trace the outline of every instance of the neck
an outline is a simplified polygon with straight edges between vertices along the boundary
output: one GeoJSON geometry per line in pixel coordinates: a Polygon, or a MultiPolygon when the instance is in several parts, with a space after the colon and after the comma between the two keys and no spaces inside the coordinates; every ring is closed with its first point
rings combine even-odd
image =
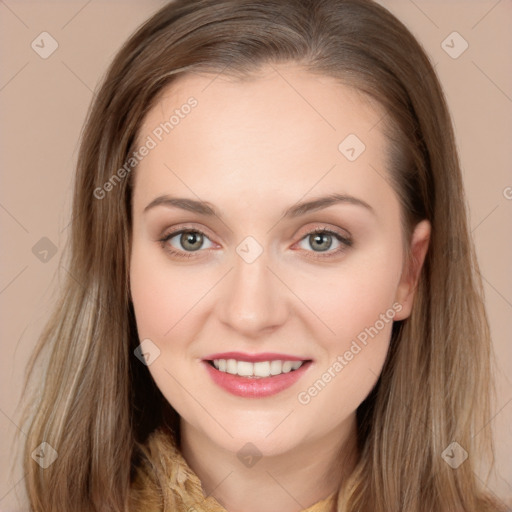
{"type": "Polygon", "coordinates": [[[297,512],[313,505],[339,489],[343,481],[352,471],[357,461],[356,438],[356,421],[355,414],[338,429],[328,433],[321,438],[306,442],[292,451],[277,455],[265,456],[249,467],[245,467],[240,461],[236,453],[224,449],[183,421],[181,427],[181,451],[188,464],[200,479],[206,496],[212,495],[228,512],[259,512],[263,510],[271,512],[297,512]]]}

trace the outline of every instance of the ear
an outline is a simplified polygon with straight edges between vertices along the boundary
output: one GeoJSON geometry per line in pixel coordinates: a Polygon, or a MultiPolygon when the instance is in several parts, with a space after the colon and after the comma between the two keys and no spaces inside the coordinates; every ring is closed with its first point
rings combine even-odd
{"type": "Polygon", "coordinates": [[[427,251],[429,244],[431,230],[431,226],[429,220],[423,220],[416,225],[412,236],[410,250],[411,258],[405,262],[395,296],[395,301],[402,305],[402,309],[395,315],[395,320],[402,320],[408,317],[411,312],[417,284],[427,251]]]}

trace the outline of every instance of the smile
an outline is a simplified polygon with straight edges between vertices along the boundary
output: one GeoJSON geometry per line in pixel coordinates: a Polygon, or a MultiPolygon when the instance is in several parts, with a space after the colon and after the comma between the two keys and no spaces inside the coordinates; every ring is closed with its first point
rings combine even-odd
{"type": "Polygon", "coordinates": [[[239,353],[225,353],[210,356],[202,361],[213,382],[226,391],[236,396],[251,398],[261,398],[274,395],[283,391],[296,383],[312,364],[311,359],[301,359],[297,357],[281,354],[266,354],[250,355],[239,353]]]}
{"type": "Polygon", "coordinates": [[[238,361],[234,359],[216,359],[212,361],[213,366],[219,371],[243,377],[256,378],[262,378],[279,375],[285,373],[296,370],[301,367],[304,361],[284,361],[280,360],[264,361],[254,363],[246,361],[238,361]]]}

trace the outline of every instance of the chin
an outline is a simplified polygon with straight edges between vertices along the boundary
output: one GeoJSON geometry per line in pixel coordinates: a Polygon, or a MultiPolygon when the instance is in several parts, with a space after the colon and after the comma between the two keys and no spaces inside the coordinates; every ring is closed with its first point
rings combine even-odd
{"type": "Polygon", "coordinates": [[[207,437],[221,448],[238,454],[240,450],[246,449],[250,451],[252,444],[262,456],[277,456],[295,449],[305,439],[298,427],[305,427],[304,423],[291,422],[290,417],[296,413],[292,412],[289,416],[281,410],[272,414],[267,412],[263,417],[260,413],[256,419],[254,412],[244,414],[239,413],[229,417],[225,417],[222,425],[226,427],[226,431],[214,422],[210,418],[196,429],[202,431],[203,435],[207,437]]]}

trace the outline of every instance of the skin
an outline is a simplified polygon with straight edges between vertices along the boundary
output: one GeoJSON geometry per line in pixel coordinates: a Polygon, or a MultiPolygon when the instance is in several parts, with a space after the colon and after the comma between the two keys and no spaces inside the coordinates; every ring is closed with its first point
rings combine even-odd
{"type": "Polygon", "coordinates": [[[296,512],[335,492],[340,483],[339,459],[344,470],[350,472],[357,458],[348,450],[355,445],[355,411],[374,386],[385,362],[392,326],[391,321],[306,405],[296,398],[325,373],[365,327],[371,326],[395,303],[402,307],[393,320],[401,320],[410,315],[418,275],[428,246],[430,226],[426,220],[416,225],[410,247],[416,263],[410,265],[404,258],[398,197],[386,179],[385,157],[386,141],[377,124],[383,113],[364,96],[330,78],[311,75],[296,65],[265,66],[251,81],[239,82],[226,76],[184,75],[171,85],[148,114],[138,136],[140,143],[192,95],[199,103],[139,164],[134,177],[132,250],[130,268],[131,291],[140,339],[150,338],[161,353],[148,368],[160,390],[181,416],[181,449],[187,462],[200,478],[206,493],[215,496],[227,510],[296,512]],[[209,354],[228,351],[286,353],[313,360],[310,369],[290,388],[266,399],[234,397],[213,383],[200,361],[209,354]],[[297,203],[335,192],[353,196],[369,204],[374,212],[358,204],[340,203],[293,218],[282,218],[282,212],[297,203]],[[172,229],[195,228],[206,234],[203,245],[188,258],[178,258],[165,250],[170,246],[186,254],[179,235],[164,243],[159,240],[172,229]],[[152,200],[164,194],[209,202],[219,215],[210,216],[162,205],[143,211],[152,200]],[[333,237],[331,247],[323,253],[307,235],[315,228],[331,229],[352,239],[353,245],[329,258],[342,244],[333,237]],[[337,148],[347,134],[356,134],[367,147],[352,163],[337,148]],[[236,247],[250,234],[264,251],[250,264],[238,255],[236,247]],[[237,453],[249,441],[264,456],[250,469],[240,462],[237,453]]]}

